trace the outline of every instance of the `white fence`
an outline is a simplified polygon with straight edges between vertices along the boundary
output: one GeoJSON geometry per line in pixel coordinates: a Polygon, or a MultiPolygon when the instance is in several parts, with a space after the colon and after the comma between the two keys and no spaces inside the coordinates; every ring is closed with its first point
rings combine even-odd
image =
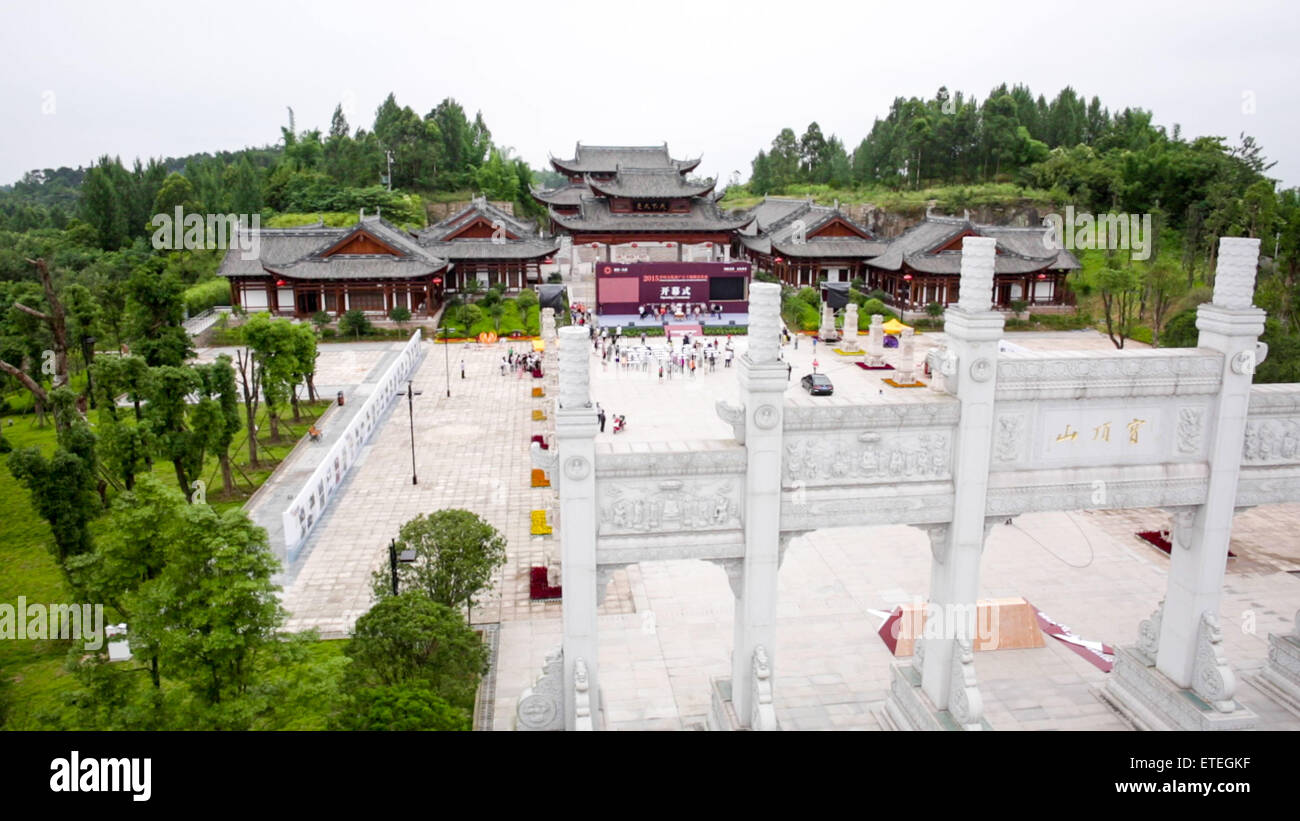
{"type": "Polygon", "coordinates": [[[286,562],[291,561],[327,508],[334,493],[342,483],[394,397],[406,391],[405,382],[413,373],[423,354],[421,331],[417,328],[400,354],[379,380],[376,390],[366,398],[360,410],[349,422],[343,434],[333,445],[312,475],[282,515],[286,562]]]}

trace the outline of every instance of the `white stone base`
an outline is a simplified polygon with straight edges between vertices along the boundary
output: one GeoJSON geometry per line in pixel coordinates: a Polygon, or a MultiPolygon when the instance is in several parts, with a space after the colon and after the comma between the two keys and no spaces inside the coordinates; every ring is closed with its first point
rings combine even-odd
{"type": "Polygon", "coordinates": [[[1234,709],[1230,712],[1221,712],[1195,694],[1190,688],[1181,688],[1129,646],[1116,649],[1115,664],[1104,686],[1096,693],[1137,730],[1246,730],[1256,728],[1257,716],[1238,702],[1233,701],[1234,709]]]}
{"type": "MultiPolygon", "coordinates": [[[[706,722],[707,728],[711,731],[747,731],[752,729],[741,725],[736,715],[731,698],[731,678],[710,677],[711,697],[711,708],[707,716],[706,722]]],[[[778,723],[777,730],[781,729],[778,723]]]]}
{"type": "MultiPolygon", "coordinates": [[[[963,731],[964,727],[955,720],[948,710],[938,710],[922,690],[920,673],[909,663],[893,662],[891,666],[891,689],[883,708],[878,710],[877,715],[885,729],[897,731],[963,731]]],[[[986,719],[980,719],[980,730],[993,730],[986,719]]]]}
{"type": "Polygon", "coordinates": [[[1269,653],[1266,665],[1251,681],[1255,686],[1292,713],[1300,716],[1300,636],[1292,635],[1279,635],[1269,633],[1269,653]]]}

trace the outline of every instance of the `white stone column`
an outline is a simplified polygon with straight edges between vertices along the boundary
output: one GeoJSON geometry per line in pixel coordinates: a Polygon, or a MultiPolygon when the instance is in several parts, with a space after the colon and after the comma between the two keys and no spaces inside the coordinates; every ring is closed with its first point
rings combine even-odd
{"type": "Polygon", "coordinates": [[[867,351],[869,360],[868,364],[872,366],[882,365],[884,352],[883,341],[883,315],[872,314],[868,332],[868,344],[867,351]]]}
{"type": "Polygon", "coordinates": [[[775,629],[777,582],[780,559],[780,508],[782,457],[783,396],[787,386],[787,367],[778,359],[780,340],[780,285],[756,282],[750,287],[749,351],[740,358],[738,376],[744,413],[744,441],[747,452],[744,519],[745,531],[745,554],[736,603],[731,685],[733,707],[741,725],[758,729],[776,729],[772,727],[753,725],[756,712],[770,721],[771,710],[755,711],[755,651],[764,648],[765,687],[775,680],[775,629]]]}
{"type": "MultiPolygon", "coordinates": [[[[1246,421],[1258,339],[1264,330],[1265,312],[1252,304],[1260,239],[1221,237],[1213,300],[1197,308],[1198,346],[1224,352],[1223,382],[1212,413],[1213,427],[1208,437],[1210,473],[1206,503],[1197,510],[1185,548],[1172,551],[1156,661],[1157,668],[1180,687],[1191,687],[1197,677],[1198,637],[1203,614],[1208,613],[1217,620],[1237,490],[1246,421]]],[[[1226,681],[1220,692],[1205,700],[1226,701],[1232,696],[1232,681],[1226,681]]]]}
{"type": "Polygon", "coordinates": [[[894,379],[899,385],[909,385],[915,382],[915,362],[914,331],[911,327],[903,329],[900,333],[899,344],[900,357],[898,369],[894,379]]]}
{"type": "Polygon", "coordinates": [[[819,331],[820,338],[824,341],[828,341],[833,340],[836,336],[836,330],[834,317],[834,313],[828,302],[822,302],[822,309],[821,323],[819,331]]]}
{"type": "Polygon", "coordinates": [[[572,730],[576,727],[576,693],[575,664],[581,660],[586,668],[586,690],[593,705],[592,722],[594,729],[601,729],[597,623],[598,591],[596,557],[597,520],[594,446],[598,427],[597,413],[589,395],[589,360],[585,327],[567,326],[559,330],[560,386],[555,415],[556,427],[557,469],[554,474],[560,486],[560,535],[562,548],[564,699],[565,729],[572,730]]]}
{"type": "MultiPolygon", "coordinates": [[[[979,591],[979,566],[986,532],[985,519],[988,473],[991,459],[993,412],[999,342],[1005,325],[1001,315],[991,309],[996,240],[990,238],[966,237],[963,241],[959,303],[946,311],[945,328],[949,348],[957,358],[957,372],[946,385],[961,401],[961,416],[954,443],[953,480],[955,494],[953,519],[946,533],[932,533],[934,562],[930,603],[964,613],[969,609],[970,617],[959,622],[972,625],[979,591]]],[[[969,676],[964,683],[960,674],[959,635],[924,640],[922,689],[937,710],[970,711],[974,685],[970,664],[964,665],[969,676]]],[[[976,725],[980,716],[977,707],[973,713],[976,725]]]]}
{"type": "Polygon", "coordinates": [[[843,333],[842,349],[849,352],[859,351],[858,334],[858,304],[851,302],[846,306],[846,310],[843,333]]]}

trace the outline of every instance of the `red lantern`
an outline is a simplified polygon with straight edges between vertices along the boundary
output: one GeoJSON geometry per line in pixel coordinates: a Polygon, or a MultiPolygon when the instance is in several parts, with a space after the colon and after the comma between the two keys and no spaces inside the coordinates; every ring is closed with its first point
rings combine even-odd
{"type": "Polygon", "coordinates": [[[780,264],[784,262],[784,259],[781,257],[776,257],[774,260],[775,263],[780,264]]]}
{"type": "Polygon", "coordinates": [[[286,281],[282,279],[278,279],[276,282],[276,285],[281,287],[287,285],[286,281]]]}
{"type": "Polygon", "coordinates": [[[442,283],[442,278],[438,277],[435,277],[432,281],[434,285],[441,285],[442,283]]]}
{"type": "Polygon", "coordinates": [[[713,247],[713,243],[711,242],[706,242],[705,245],[706,248],[711,248],[713,247]]]}
{"type": "Polygon", "coordinates": [[[594,249],[598,248],[599,247],[598,243],[593,242],[590,247],[594,249]]]}
{"type": "Polygon", "coordinates": [[[665,246],[670,248],[675,246],[673,242],[668,242],[664,244],[666,245],[665,246]]]}
{"type": "Polygon", "coordinates": [[[903,277],[904,282],[905,281],[911,281],[913,276],[909,274],[905,274],[903,277]]]}
{"type": "Polygon", "coordinates": [[[1047,275],[1044,273],[1040,273],[1036,276],[1038,280],[1043,280],[1047,279],[1047,275]]]}
{"type": "Polygon", "coordinates": [[[634,242],[630,244],[632,248],[637,248],[638,246],[638,244],[634,242]]]}

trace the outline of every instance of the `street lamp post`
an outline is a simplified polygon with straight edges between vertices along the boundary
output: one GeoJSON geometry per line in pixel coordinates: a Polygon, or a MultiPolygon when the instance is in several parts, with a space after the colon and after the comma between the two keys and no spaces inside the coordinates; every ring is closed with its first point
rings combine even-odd
{"type": "Polygon", "coordinates": [[[411,549],[404,550],[399,554],[396,548],[395,538],[390,541],[389,551],[391,578],[391,589],[394,596],[399,595],[398,562],[406,564],[414,563],[416,559],[415,551],[411,549]]]}
{"type": "Polygon", "coordinates": [[[418,480],[416,468],[413,417],[413,397],[422,393],[419,391],[413,391],[413,383],[408,380],[408,406],[410,421],[411,445],[412,471],[412,485],[418,485],[418,480]]]}
{"type": "Polygon", "coordinates": [[[450,399],[450,382],[449,377],[450,371],[448,347],[448,329],[444,324],[443,331],[443,335],[445,362],[446,390],[446,396],[450,399]]]}

